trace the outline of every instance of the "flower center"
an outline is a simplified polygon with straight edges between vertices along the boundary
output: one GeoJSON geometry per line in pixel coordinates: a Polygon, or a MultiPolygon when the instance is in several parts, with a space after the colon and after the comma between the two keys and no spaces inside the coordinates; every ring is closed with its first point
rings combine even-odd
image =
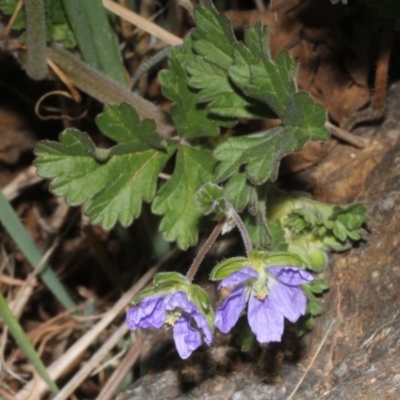
{"type": "Polygon", "coordinates": [[[262,287],[260,287],[257,291],[256,290],[255,297],[260,300],[264,300],[267,296],[268,295],[268,291],[266,286],[262,287]]]}
{"type": "Polygon", "coordinates": [[[181,310],[180,310],[177,309],[172,312],[168,313],[166,319],[166,324],[173,326],[178,319],[179,319],[182,314],[181,310]]]}

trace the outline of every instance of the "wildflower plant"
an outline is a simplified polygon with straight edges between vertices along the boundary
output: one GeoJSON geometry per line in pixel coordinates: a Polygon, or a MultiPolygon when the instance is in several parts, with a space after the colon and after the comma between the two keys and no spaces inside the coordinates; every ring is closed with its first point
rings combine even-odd
{"type": "Polygon", "coordinates": [[[298,90],[296,82],[297,64],[286,51],[281,51],[273,60],[270,50],[268,29],[259,22],[245,30],[243,42],[236,39],[229,18],[217,11],[210,0],[204,0],[194,11],[195,27],[186,37],[182,46],[171,48],[169,55],[169,68],[158,74],[163,95],[172,102],[169,113],[175,127],[175,134],[170,137],[160,137],[153,120],[139,118],[137,111],[128,104],[108,104],[95,121],[101,132],[116,144],[108,149],[98,148],[87,134],[76,129],[68,129],[61,133],[59,142],[42,141],[36,149],[36,165],[40,176],[53,180],[49,189],[72,205],[84,204],[84,209],[91,222],[111,230],[117,223],[127,227],[140,215],[143,202],[150,202],[152,213],[161,216],[160,229],[166,240],[175,242],[182,251],[197,243],[200,225],[204,219],[215,222],[215,227],[185,276],[174,272],[156,274],[152,287],[143,291],[135,298],[126,318],[129,329],[171,327],[179,356],[186,358],[203,343],[210,345],[216,328],[224,334],[232,330],[242,314],[246,313],[251,334],[261,343],[280,341],[284,330],[284,319],[297,324],[299,335],[312,327],[313,318],[322,311],[317,297],[329,288],[327,282],[315,276],[326,268],[329,250],[340,251],[347,249],[365,234],[363,226],[368,219],[362,204],[344,206],[324,204],[280,191],[273,185],[277,178],[280,160],[286,155],[298,151],[310,140],[327,141],[330,135],[325,127],[326,113],[323,106],[315,103],[309,94],[298,90]],[[240,231],[246,255],[224,260],[213,269],[210,276],[212,281],[219,281],[219,289],[229,292],[215,312],[205,291],[192,282],[203,258],[219,235],[236,228],[240,231]],[[239,118],[255,120],[267,117],[280,118],[281,125],[240,136],[235,130],[239,118]],[[167,181],[162,179],[166,164],[174,170],[167,181]]]}

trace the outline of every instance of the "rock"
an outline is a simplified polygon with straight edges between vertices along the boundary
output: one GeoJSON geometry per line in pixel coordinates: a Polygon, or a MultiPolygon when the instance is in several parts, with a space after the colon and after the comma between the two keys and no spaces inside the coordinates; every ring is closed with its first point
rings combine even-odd
{"type": "Polygon", "coordinates": [[[230,337],[217,335],[213,346],[194,353],[190,359],[183,361],[172,355],[174,351],[155,354],[150,352],[147,357],[153,361],[148,370],[129,390],[118,396],[118,400],[151,399],[264,399],[378,399],[385,400],[395,399],[400,391],[400,301],[400,132],[398,124],[400,117],[400,84],[392,88],[388,114],[385,123],[379,129],[367,128],[365,136],[371,136],[379,130],[369,149],[359,150],[343,145],[336,146],[334,150],[340,152],[334,157],[330,156],[307,175],[302,172],[300,178],[306,180],[317,197],[329,202],[331,193],[336,201],[343,199],[365,202],[371,219],[368,225],[369,234],[366,240],[348,252],[334,255],[324,275],[331,285],[330,291],[323,296],[323,315],[315,320],[315,326],[312,332],[299,339],[288,328],[283,342],[262,347],[252,354],[241,353],[230,337]],[[339,191],[333,194],[327,183],[331,176],[328,163],[335,172],[334,178],[339,191]],[[289,397],[304,375],[305,375],[294,395],[289,397]],[[354,180],[357,175],[361,177],[354,186],[354,180]],[[350,160],[354,160],[353,169],[349,166],[350,160]],[[361,159],[367,164],[364,170],[361,159]],[[366,175],[365,169],[373,171],[366,175]]]}

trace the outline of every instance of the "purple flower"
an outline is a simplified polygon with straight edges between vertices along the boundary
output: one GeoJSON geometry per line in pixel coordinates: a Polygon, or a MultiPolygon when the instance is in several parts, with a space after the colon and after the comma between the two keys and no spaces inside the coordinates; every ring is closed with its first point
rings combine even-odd
{"type": "Polygon", "coordinates": [[[176,347],[179,354],[182,359],[188,358],[202,343],[202,336],[204,336],[204,340],[209,346],[212,341],[212,332],[204,316],[193,302],[189,301],[187,294],[181,291],[173,293],[165,293],[144,298],[139,305],[128,310],[126,317],[126,321],[130,330],[135,330],[139,328],[147,328],[151,327],[159,329],[166,323],[173,326],[173,335],[176,347]]]}
{"type": "Polygon", "coordinates": [[[216,313],[215,325],[223,333],[229,332],[236,323],[248,301],[248,319],[250,327],[260,343],[266,343],[281,340],[284,328],[284,316],[291,322],[296,322],[300,316],[305,314],[307,303],[307,298],[300,286],[313,281],[313,276],[308,272],[293,266],[281,267],[263,267],[260,271],[247,267],[233,273],[221,281],[219,288],[234,288],[216,313]]]}

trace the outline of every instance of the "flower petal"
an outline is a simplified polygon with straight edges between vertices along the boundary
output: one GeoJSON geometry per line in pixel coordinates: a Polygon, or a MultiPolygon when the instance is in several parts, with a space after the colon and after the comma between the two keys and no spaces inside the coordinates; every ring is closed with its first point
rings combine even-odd
{"type": "Polygon", "coordinates": [[[274,307],[271,304],[268,297],[263,300],[258,299],[252,295],[249,300],[248,311],[248,319],[250,327],[260,343],[279,342],[281,339],[284,329],[284,319],[282,314],[274,307]]]}
{"type": "Polygon", "coordinates": [[[203,314],[199,312],[194,312],[196,313],[192,313],[192,317],[193,317],[199,329],[202,329],[204,336],[204,340],[207,345],[211,345],[213,336],[212,330],[210,328],[209,324],[208,324],[206,319],[203,314]]]}
{"type": "Polygon", "coordinates": [[[140,303],[140,304],[128,310],[126,316],[126,321],[128,326],[130,330],[135,330],[139,328],[147,328],[151,327],[159,329],[160,327],[164,325],[166,318],[166,313],[164,303],[164,293],[163,295],[144,298],[140,303]]]}
{"type": "Polygon", "coordinates": [[[294,323],[298,320],[300,316],[305,314],[307,303],[307,299],[305,294],[300,287],[286,285],[278,281],[271,286],[268,298],[272,307],[278,310],[285,317],[290,321],[294,323]]]}
{"type": "Polygon", "coordinates": [[[193,351],[197,349],[202,343],[201,335],[199,331],[190,326],[189,320],[184,317],[180,317],[175,323],[173,327],[173,335],[176,347],[180,357],[183,359],[187,359],[191,355],[193,351]]]}
{"type": "Polygon", "coordinates": [[[268,267],[268,271],[276,276],[279,281],[287,285],[297,286],[311,282],[314,279],[311,273],[302,269],[295,267],[290,266],[286,267],[280,267],[276,266],[274,267],[268,267]]]}
{"type": "Polygon", "coordinates": [[[238,285],[230,294],[216,312],[215,321],[215,325],[220,331],[224,333],[228,333],[236,323],[241,313],[246,305],[246,294],[244,285],[238,285]]]}
{"type": "Polygon", "coordinates": [[[239,284],[244,282],[249,279],[258,277],[258,272],[251,268],[246,268],[236,271],[231,274],[226,278],[222,280],[218,287],[218,289],[225,288],[231,288],[236,286],[239,284]]]}
{"type": "Polygon", "coordinates": [[[173,311],[176,309],[180,309],[185,312],[189,314],[191,314],[196,311],[197,311],[197,306],[196,308],[195,304],[188,300],[188,298],[187,294],[181,291],[178,291],[168,296],[165,301],[165,306],[167,311],[173,311]]]}
{"type": "Polygon", "coordinates": [[[191,316],[195,320],[197,327],[203,331],[205,339],[205,342],[209,345],[211,344],[213,335],[211,330],[203,314],[199,311],[197,307],[193,302],[189,301],[186,293],[182,292],[174,292],[165,302],[167,311],[172,311],[178,308],[185,313],[185,317],[190,321],[191,316]]]}

